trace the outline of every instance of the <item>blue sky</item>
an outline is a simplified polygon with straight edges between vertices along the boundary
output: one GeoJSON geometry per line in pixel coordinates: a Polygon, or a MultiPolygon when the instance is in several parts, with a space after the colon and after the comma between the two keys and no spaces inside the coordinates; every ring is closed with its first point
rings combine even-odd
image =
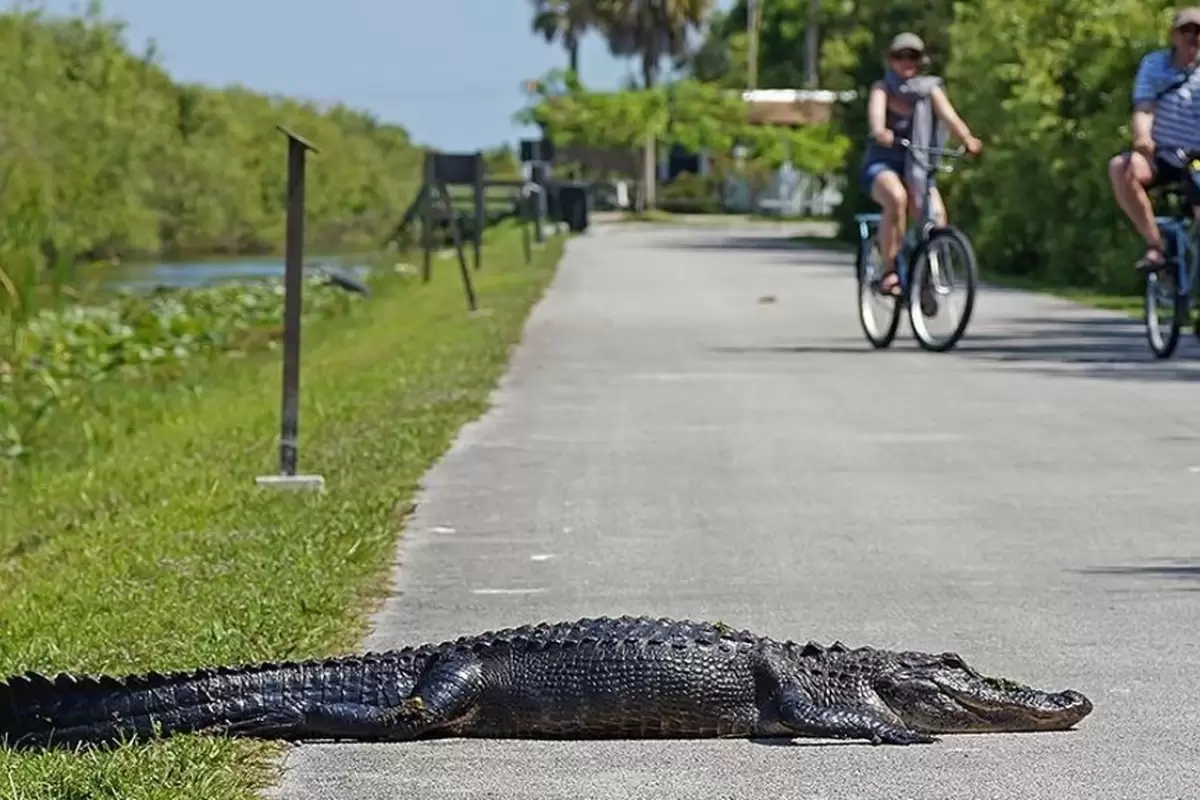
{"type": "MultiPolygon", "coordinates": [[[[104,14],[127,22],[127,38],[138,51],[150,37],[156,41],[164,68],[179,79],[217,85],[238,82],[256,90],[300,96],[320,101],[339,100],[405,126],[418,141],[446,150],[475,150],[533,135],[510,120],[522,104],[521,82],[566,64],[563,49],[530,34],[530,0],[159,0],[103,0],[104,14]],[[457,31],[457,37],[438,35],[439,30],[457,31]]],[[[581,47],[580,74],[589,87],[616,88],[637,67],[634,62],[609,56],[604,42],[593,34],[581,47]]],[[[42,6],[56,13],[84,9],[81,0],[45,0],[42,6]]],[[[733,0],[718,0],[717,7],[728,8],[733,0]]]]}

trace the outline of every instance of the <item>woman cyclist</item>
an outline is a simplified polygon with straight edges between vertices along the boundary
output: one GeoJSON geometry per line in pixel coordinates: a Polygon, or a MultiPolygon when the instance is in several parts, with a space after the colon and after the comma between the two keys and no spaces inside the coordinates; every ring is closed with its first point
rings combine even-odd
{"type": "MultiPolygon", "coordinates": [[[[911,139],[913,116],[919,95],[908,90],[927,64],[924,42],[916,35],[907,31],[892,39],[887,56],[885,77],[872,85],[868,98],[868,120],[871,139],[864,154],[861,177],[864,190],[881,206],[880,245],[883,268],[880,285],[882,292],[898,297],[901,293],[895,265],[907,224],[906,213],[920,214],[920,192],[911,191],[906,178],[906,151],[899,143],[899,139],[911,139]]],[[[949,126],[952,132],[972,155],[980,153],[982,145],[959,116],[940,85],[934,85],[929,95],[934,115],[949,126]]],[[[936,188],[931,195],[933,217],[944,226],[946,217],[941,197],[936,188]]]]}

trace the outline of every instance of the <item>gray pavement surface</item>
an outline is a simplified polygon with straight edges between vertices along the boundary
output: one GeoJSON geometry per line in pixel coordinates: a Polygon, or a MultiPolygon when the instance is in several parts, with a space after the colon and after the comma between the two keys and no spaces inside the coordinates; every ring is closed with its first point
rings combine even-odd
{"type": "Polygon", "coordinates": [[[970,798],[1159,799],[1200,797],[1200,648],[1195,630],[1200,603],[1200,433],[1196,421],[1200,345],[1188,333],[1174,361],[1152,361],[1136,321],[1042,297],[990,288],[980,295],[972,327],[957,352],[921,353],[905,326],[891,351],[870,351],[858,329],[850,255],[801,249],[759,226],[713,230],[640,224],[604,226],[571,243],[555,284],[536,309],[492,408],[427,476],[417,513],[397,553],[395,593],[377,616],[367,647],[377,649],[538,620],[625,613],[713,618],[786,638],[956,651],[984,671],[1089,694],[1097,709],[1075,732],[949,737],[934,745],[904,749],[810,740],[783,746],[743,741],[562,743],[461,740],[392,745],[310,744],[289,749],[274,797],[313,800],[371,798],[970,798]]]}

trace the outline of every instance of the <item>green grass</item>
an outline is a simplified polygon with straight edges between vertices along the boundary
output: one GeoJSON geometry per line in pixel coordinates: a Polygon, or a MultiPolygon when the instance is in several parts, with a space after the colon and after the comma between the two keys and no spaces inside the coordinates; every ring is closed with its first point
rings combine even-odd
{"type": "MultiPolygon", "coordinates": [[[[554,272],[564,241],[554,236],[525,266],[518,232],[491,233],[482,271],[473,272],[484,314],[468,316],[455,260],[436,260],[431,284],[394,277],[348,316],[316,323],[304,332],[300,469],[324,474],[328,486],[324,496],[258,491],[253,477],[277,470],[279,362],[272,354],[221,364],[201,382],[166,390],[132,389],[120,409],[127,422],[125,435],[66,470],[37,464],[9,473],[0,493],[6,517],[0,530],[0,671],[98,671],[118,673],[315,656],[356,650],[365,613],[386,592],[393,551],[414,486],[464,423],[481,414],[530,310],[554,272]]],[[[92,798],[222,800],[248,798],[273,777],[274,744],[182,737],[132,748],[86,753],[0,754],[0,795],[15,800],[92,798]]]]}

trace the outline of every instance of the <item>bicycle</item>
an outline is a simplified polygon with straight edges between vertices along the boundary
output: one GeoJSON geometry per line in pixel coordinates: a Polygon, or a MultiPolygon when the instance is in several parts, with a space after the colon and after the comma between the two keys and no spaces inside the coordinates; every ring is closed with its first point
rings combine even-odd
{"type": "MultiPolygon", "coordinates": [[[[1162,187],[1160,194],[1168,200],[1176,200],[1175,213],[1155,215],[1155,221],[1162,236],[1167,257],[1162,268],[1145,275],[1144,322],[1148,342],[1152,352],[1161,360],[1170,357],[1177,347],[1183,322],[1191,316],[1194,289],[1200,267],[1200,208],[1192,205],[1192,193],[1183,181],[1162,187]],[[1166,333],[1157,312],[1160,302],[1167,312],[1166,333]]],[[[1196,189],[1195,196],[1200,197],[1200,151],[1190,152],[1175,150],[1196,189]]],[[[1200,319],[1193,328],[1196,337],[1200,338],[1200,319]]]]}
{"type": "MultiPolygon", "coordinates": [[[[897,271],[901,293],[899,298],[880,289],[878,227],[882,214],[877,212],[856,214],[855,219],[859,226],[859,239],[856,260],[860,324],[867,339],[876,349],[887,348],[894,340],[902,313],[907,310],[914,338],[925,351],[946,352],[956,345],[965,332],[973,312],[977,283],[977,266],[975,253],[968,237],[955,226],[937,226],[928,211],[938,172],[953,172],[953,166],[940,163],[928,169],[920,217],[909,224],[897,258],[897,271]],[[941,307],[937,297],[948,295],[954,286],[945,255],[956,248],[962,256],[965,266],[966,299],[962,316],[947,339],[939,342],[930,332],[924,318],[936,316],[941,307]],[[867,307],[876,296],[893,302],[885,325],[877,325],[867,307]]],[[[916,145],[905,139],[898,141],[915,159],[917,153],[956,158],[966,154],[965,148],[950,149],[916,145]]]]}

